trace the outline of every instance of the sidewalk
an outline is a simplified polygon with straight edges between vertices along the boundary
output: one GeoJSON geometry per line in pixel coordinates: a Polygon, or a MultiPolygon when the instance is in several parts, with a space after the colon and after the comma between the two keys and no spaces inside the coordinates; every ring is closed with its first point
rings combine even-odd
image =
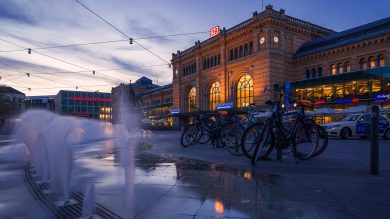
{"type": "MultiPolygon", "coordinates": [[[[243,172],[247,171],[251,172],[255,187],[262,190],[267,197],[256,208],[271,214],[267,216],[286,218],[307,216],[313,218],[387,218],[390,213],[390,165],[390,141],[380,141],[380,163],[378,176],[370,176],[369,171],[370,140],[343,140],[331,139],[327,149],[323,154],[316,158],[296,164],[291,156],[284,157],[282,163],[274,160],[257,162],[256,167],[252,167],[249,160],[244,157],[237,157],[232,155],[224,149],[215,148],[210,145],[194,145],[184,149],[180,145],[180,132],[168,131],[154,132],[154,136],[144,141],[146,146],[145,153],[180,157],[184,159],[194,159],[213,164],[218,164],[228,170],[232,169],[243,172]],[[304,215],[291,215],[285,207],[290,207],[305,213],[304,215]]],[[[275,158],[275,153],[270,157],[275,158]]],[[[262,218],[262,214],[257,216],[262,218]]]]}

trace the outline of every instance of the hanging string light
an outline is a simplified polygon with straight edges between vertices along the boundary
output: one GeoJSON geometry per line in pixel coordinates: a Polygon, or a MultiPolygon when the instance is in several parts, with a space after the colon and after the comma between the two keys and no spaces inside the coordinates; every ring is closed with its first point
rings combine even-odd
{"type": "Polygon", "coordinates": [[[28,54],[31,54],[31,48],[28,48],[28,54]]]}
{"type": "Polygon", "coordinates": [[[129,38],[129,44],[133,44],[133,38],[129,38]]]}
{"type": "Polygon", "coordinates": [[[27,77],[30,77],[30,73],[26,73],[27,77]]]}

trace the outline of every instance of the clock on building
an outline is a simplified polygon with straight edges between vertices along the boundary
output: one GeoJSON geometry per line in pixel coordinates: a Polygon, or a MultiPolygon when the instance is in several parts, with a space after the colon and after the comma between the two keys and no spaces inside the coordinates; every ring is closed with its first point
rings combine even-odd
{"type": "Polygon", "coordinates": [[[265,42],[265,37],[261,37],[260,40],[260,44],[264,44],[265,42]]]}
{"type": "Polygon", "coordinates": [[[279,38],[276,36],[274,36],[273,40],[276,44],[277,43],[279,42],[279,38]]]}

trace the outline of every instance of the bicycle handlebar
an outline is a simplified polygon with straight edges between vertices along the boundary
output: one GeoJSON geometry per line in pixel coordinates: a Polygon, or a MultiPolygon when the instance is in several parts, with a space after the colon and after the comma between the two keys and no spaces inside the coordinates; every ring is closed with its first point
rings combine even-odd
{"type": "Polygon", "coordinates": [[[279,95],[280,99],[282,97],[288,98],[295,101],[299,100],[298,98],[294,98],[284,94],[283,92],[278,92],[271,90],[267,87],[269,87],[269,85],[266,85],[264,91],[264,93],[267,92],[272,94],[279,95]]]}

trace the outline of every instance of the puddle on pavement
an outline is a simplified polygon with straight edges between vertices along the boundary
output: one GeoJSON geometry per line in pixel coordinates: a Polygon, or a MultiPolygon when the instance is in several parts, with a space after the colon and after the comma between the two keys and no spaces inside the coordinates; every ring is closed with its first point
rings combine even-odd
{"type": "MultiPolygon", "coordinates": [[[[275,175],[263,174],[257,174],[249,170],[240,170],[236,168],[223,165],[218,165],[203,161],[194,159],[190,159],[168,155],[157,155],[142,153],[141,149],[136,156],[135,165],[135,189],[142,190],[145,185],[150,186],[161,187],[167,191],[162,192],[164,197],[179,198],[178,206],[183,199],[198,199],[202,204],[198,207],[196,215],[220,218],[226,217],[253,218],[257,216],[258,181],[271,186],[279,177],[275,175]]],[[[115,151],[94,156],[93,159],[102,161],[107,164],[97,165],[93,164],[87,166],[106,172],[106,177],[100,177],[99,183],[110,185],[109,181],[114,181],[120,179],[114,174],[122,171],[118,168],[119,162],[119,154],[115,151]],[[112,164],[109,168],[107,163],[112,164]],[[114,168],[116,171],[110,173],[114,168]]],[[[142,193],[148,195],[146,189],[142,193]]]]}

